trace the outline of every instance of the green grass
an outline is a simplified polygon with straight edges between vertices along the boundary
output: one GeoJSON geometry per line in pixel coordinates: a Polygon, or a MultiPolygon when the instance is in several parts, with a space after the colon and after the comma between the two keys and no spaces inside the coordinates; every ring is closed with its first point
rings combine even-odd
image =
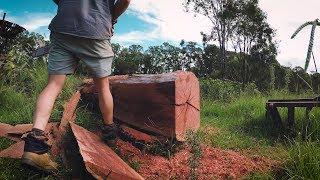
{"type": "Polygon", "coordinates": [[[11,87],[3,87],[0,91],[0,121],[4,123],[14,124],[21,123],[30,123],[32,120],[32,110],[34,106],[34,102],[30,101],[31,99],[32,98],[26,96],[22,93],[21,92],[17,92],[11,87]]]}
{"type": "Polygon", "coordinates": [[[190,156],[188,159],[188,165],[190,168],[190,179],[194,180],[197,179],[198,179],[197,169],[199,166],[200,162],[199,162],[202,156],[201,141],[201,135],[198,133],[188,132],[187,137],[187,144],[190,149],[190,156]]]}
{"type": "MultiPolygon", "coordinates": [[[[320,146],[318,140],[320,137],[320,124],[318,120],[320,116],[320,110],[317,108],[311,111],[311,116],[312,126],[307,132],[309,141],[305,142],[301,142],[301,135],[304,130],[305,118],[303,109],[296,109],[296,116],[297,120],[296,131],[298,136],[295,139],[289,138],[284,130],[280,129],[265,117],[265,104],[268,99],[290,99],[304,97],[313,97],[309,94],[302,94],[298,95],[285,92],[275,91],[266,96],[258,92],[251,93],[239,92],[234,84],[232,87],[221,85],[221,88],[229,88],[229,90],[223,91],[223,96],[214,94],[215,99],[205,96],[206,98],[202,100],[201,113],[201,126],[200,130],[197,134],[201,142],[216,147],[235,150],[248,155],[260,155],[281,161],[283,165],[281,173],[277,172],[255,173],[249,175],[246,179],[319,179],[320,146]],[[237,92],[233,93],[234,88],[237,92]]],[[[25,123],[32,123],[32,115],[37,97],[45,85],[47,80],[46,68],[43,66],[39,66],[30,77],[21,79],[30,79],[26,82],[17,82],[14,86],[5,84],[0,82],[0,122],[12,124],[25,123]],[[27,86],[31,88],[27,90],[20,86],[27,86]]],[[[41,174],[20,168],[20,161],[0,158],[0,179],[40,179],[44,177],[41,174]]],[[[81,81],[79,77],[73,76],[69,76],[64,89],[56,103],[51,119],[55,121],[59,121],[63,111],[63,105],[72,95],[81,81]]],[[[94,130],[101,125],[102,120],[101,116],[88,110],[85,104],[80,104],[76,110],[78,124],[90,130],[94,130]]],[[[0,137],[0,149],[4,149],[10,146],[13,142],[0,137]]],[[[283,119],[286,119],[286,109],[281,109],[280,113],[283,119]]],[[[139,162],[132,162],[131,166],[138,169],[140,168],[139,162]]],[[[197,144],[194,145],[195,158],[197,154],[197,144]]]]}
{"type": "Polygon", "coordinates": [[[229,149],[240,149],[249,148],[257,145],[262,146],[274,145],[278,133],[272,123],[265,120],[265,106],[266,98],[262,96],[257,96],[255,97],[241,97],[235,101],[231,103],[223,103],[216,101],[211,101],[205,100],[203,101],[201,114],[202,118],[202,122],[201,122],[203,126],[211,126],[219,128],[219,133],[214,133],[210,139],[211,145],[229,149]]]}
{"type": "Polygon", "coordinates": [[[319,142],[294,142],[290,144],[288,162],[285,166],[286,172],[286,173],[284,177],[289,177],[293,179],[320,179],[320,147],[319,142]]]}
{"type": "Polygon", "coordinates": [[[129,162],[130,167],[132,167],[135,171],[139,171],[141,167],[141,165],[139,161],[131,160],[133,161],[129,162]]]}
{"type": "Polygon", "coordinates": [[[93,131],[102,126],[103,122],[103,120],[100,114],[97,114],[92,112],[85,107],[87,106],[80,106],[76,111],[77,120],[76,121],[77,124],[84,127],[89,130],[91,130],[93,131]]]}
{"type": "MultiPolygon", "coordinates": [[[[12,125],[24,123],[32,123],[32,116],[37,97],[41,91],[45,87],[47,80],[47,71],[45,66],[41,65],[35,69],[30,77],[22,78],[21,82],[16,82],[15,85],[9,85],[4,83],[0,81],[0,122],[7,123],[12,125]],[[26,86],[30,87],[30,89],[25,89],[26,86]],[[28,82],[23,80],[28,79],[28,82]]],[[[44,175],[22,168],[19,160],[15,160],[3,158],[0,158],[0,179],[54,179],[54,177],[45,177],[44,175]]],[[[61,117],[63,110],[63,105],[71,96],[76,90],[76,89],[81,82],[81,78],[74,76],[69,76],[65,84],[65,87],[62,92],[59,96],[56,102],[51,118],[51,120],[55,121],[59,121],[61,117]]],[[[8,140],[4,138],[0,138],[0,149],[4,149],[10,146],[13,142],[8,140]]],[[[79,112],[79,114],[84,114],[86,113],[79,112]]]]}
{"type": "MultiPolygon", "coordinates": [[[[33,83],[28,82],[28,85],[32,87],[28,92],[19,89],[19,83],[22,87],[25,82],[17,82],[17,86],[7,86],[0,82],[0,122],[12,124],[25,123],[32,123],[32,116],[36,101],[37,97],[42,90],[45,86],[47,81],[47,69],[43,66],[39,66],[34,72],[31,78],[33,83]]],[[[75,92],[76,88],[81,82],[80,78],[73,76],[68,77],[64,88],[62,92],[59,96],[56,102],[55,107],[52,113],[51,119],[55,120],[59,120],[63,111],[63,105],[71,96],[75,92]]]]}
{"type": "MultiPolygon", "coordinates": [[[[274,92],[268,96],[256,95],[252,96],[242,95],[229,102],[225,102],[218,100],[212,101],[205,98],[202,102],[202,106],[201,115],[202,119],[201,123],[202,127],[200,133],[203,137],[203,141],[211,146],[234,150],[252,155],[260,155],[280,161],[283,165],[281,172],[269,172],[265,174],[253,174],[247,177],[250,179],[320,179],[320,153],[319,149],[320,127],[319,122],[320,112],[320,108],[314,108],[310,114],[312,125],[307,131],[309,141],[306,142],[302,141],[302,132],[305,131],[304,126],[306,124],[305,111],[303,108],[297,108],[295,112],[296,122],[296,137],[291,137],[284,129],[280,129],[265,117],[265,104],[268,99],[291,99],[303,97],[313,97],[308,94],[300,95],[289,94],[284,92],[274,92]]],[[[280,113],[284,121],[286,119],[287,109],[280,109],[280,113]]]]}

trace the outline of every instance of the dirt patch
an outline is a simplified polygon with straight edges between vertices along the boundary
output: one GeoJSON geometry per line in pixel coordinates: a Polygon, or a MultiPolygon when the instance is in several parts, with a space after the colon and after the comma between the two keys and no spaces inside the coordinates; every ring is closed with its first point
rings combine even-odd
{"type": "Polygon", "coordinates": [[[215,127],[210,126],[206,125],[208,126],[200,127],[200,130],[204,132],[209,135],[214,135],[220,133],[220,129],[215,127]]]}
{"type": "MultiPolygon", "coordinates": [[[[237,152],[223,150],[218,148],[214,148],[203,145],[201,147],[202,153],[196,173],[198,179],[226,179],[230,178],[233,179],[243,177],[251,172],[258,171],[263,172],[269,170],[278,164],[279,162],[262,157],[252,157],[252,158],[242,155],[237,152]]],[[[134,162],[139,164],[139,168],[137,170],[140,175],[147,179],[189,179],[191,170],[189,164],[189,159],[191,155],[190,150],[186,147],[179,151],[169,159],[164,157],[145,153],[136,148],[129,143],[120,140],[117,144],[120,156],[124,157],[125,160],[129,162],[134,162]]]]}

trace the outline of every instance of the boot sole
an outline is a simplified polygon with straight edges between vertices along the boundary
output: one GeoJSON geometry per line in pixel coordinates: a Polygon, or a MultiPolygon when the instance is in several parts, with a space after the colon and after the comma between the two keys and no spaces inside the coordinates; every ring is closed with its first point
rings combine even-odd
{"type": "Polygon", "coordinates": [[[41,167],[36,164],[31,160],[27,159],[23,159],[21,160],[22,166],[23,166],[29,169],[36,171],[45,173],[45,175],[53,175],[58,171],[56,170],[48,170],[41,167]]]}

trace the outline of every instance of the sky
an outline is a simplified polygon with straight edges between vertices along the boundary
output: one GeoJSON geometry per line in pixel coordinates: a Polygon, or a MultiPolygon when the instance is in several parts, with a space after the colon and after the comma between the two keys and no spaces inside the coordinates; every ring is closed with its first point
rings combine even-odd
{"type": "MultiPolygon", "coordinates": [[[[146,48],[153,45],[159,45],[164,42],[168,42],[178,45],[182,39],[201,43],[201,37],[200,32],[208,32],[210,29],[210,22],[205,17],[197,16],[190,12],[186,12],[183,6],[183,0],[131,0],[129,10],[120,18],[116,27],[115,35],[112,39],[113,42],[117,42],[124,46],[128,46],[132,44],[139,44],[146,48]]],[[[276,39],[278,42],[279,51],[277,59],[283,65],[292,67],[299,66],[304,67],[305,60],[311,28],[307,27],[293,40],[289,38],[295,30],[306,21],[312,21],[320,17],[318,10],[320,4],[320,0],[260,0],[259,5],[267,14],[268,22],[276,31],[276,39]]],[[[48,26],[51,20],[55,15],[57,8],[52,0],[29,0],[25,1],[17,0],[0,0],[0,15],[2,16],[3,12],[7,13],[7,20],[13,21],[21,25],[30,31],[36,32],[41,34],[48,38],[49,34],[48,26]]],[[[320,65],[320,49],[319,29],[316,34],[314,53],[319,67],[320,65]]],[[[309,71],[315,70],[312,62],[309,71]]]]}

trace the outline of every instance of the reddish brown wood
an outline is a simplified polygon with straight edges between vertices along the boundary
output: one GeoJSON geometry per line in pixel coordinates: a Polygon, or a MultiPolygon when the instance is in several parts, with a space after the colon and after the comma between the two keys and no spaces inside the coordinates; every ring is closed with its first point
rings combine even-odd
{"type": "Polygon", "coordinates": [[[8,131],[12,129],[12,126],[8,124],[2,123],[0,123],[0,137],[5,137],[7,135],[8,131]]]}
{"type": "Polygon", "coordinates": [[[106,145],[102,141],[96,134],[92,133],[81,127],[70,122],[71,129],[77,141],[81,155],[85,164],[87,170],[97,179],[107,179],[120,180],[124,179],[133,180],[137,180],[144,179],[140,175],[129,166],[114,152],[106,145]]]}
{"type": "Polygon", "coordinates": [[[64,106],[64,110],[61,121],[59,128],[60,130],[64,132],[65,131],[69,121],[70,121],[74,122],[76,117],[75,114],[76,109],[81,95],[79,91],[76,91],[76,93],[74,93],[70,99],[64,106]]]}
{"type": "Polygon", "coordinates": [[[64,164],[67,164],[67,159],[66,161],[65,153],[64,149],[65,145],[62,141],[67,131],[68,125],[69,127],[69,122],[74,122],[76,118],[76,109],[81,95],[79,91],[76,91],[69,100],[69,101],[65,103],[64,108],[64,110],[59,127],[54,129],[53,130],[53,134],[55,137],[54,141],[53,142],[55,146],[53,146],[51,151],[52,155],[57,156],[60,154],[61,157],[64,164]]]}
{"type": "Polygon", "coordinates": [[[1,158],[5,158],[20,159],[21,158],[23,154],[24,146],[25,142],[23,141],[19,141],[21,142],[18,142],[12,145],[8,148],[0,152],[0,156],[1,158]]]}
{"type": "MultiPolygon", "coordinates": [[[[18,159],[22,157],[24,146],[24,141],[22,141],[20,137],[25,133],[28,131],[30,131],[32,128],[32,124],[21,124],[19,125],[13,126],[9,129],[4,137],[17,141],[17,142],[6,149],[0,152],[0,157],[2,157],[18,159]]],[[[52,133],[54,129],[57,129],[58,123],[49,123],[47,126],[45,131],[48,133],[49,137],[49,144],[52,144],[52,152],[55,151],[56,151],[57,145],[56,145],[53,133],[52,133]]],[[[1,127],[5,126],[5,124],[1,124],[1,127]]]]}
{"type": "MultiPolygon", "coordinates": [[[[5,137],[10,139],[14,141],[22,141],[21,138],[22,135],[31,130],[33,125],[31,124],[20,124],[13,126],[8,124],[0,123],[0,137],[5,137]]],[[[48,123],[48,124],[45,131],[48,133],[51,133],[53,128],[56,127],[57,127],[58,123],[48,123]]]]}
{"type": "MultiPolygon", "coordinates": [[[[122,76],[114,76],[109,78],[110,83],[111,85],[115,108],[114,111],[114,117],[120,121],[140,129],[153,132],[168,137],[172,137],[184,142],[187,130],[197,130],[200,125],[200,93],[198,80],[194,74],[190,72],[178,71],[178,72],[156,75],[144,75],[122,76]]],[[[81,91],[84,94],[95,94],[97,91],[92,82],[87,80],[81,91]]]]}
{"type": "Polygon", "coordinates": [[[141,141],[145,143],[152,143],[156,142],[160,140],[159,138],[142,132],[129,127],[124,125],[121,125],[120,127],[122,131],[121,132],[125,135],[130,137],[137,141],[141,141]]]}

